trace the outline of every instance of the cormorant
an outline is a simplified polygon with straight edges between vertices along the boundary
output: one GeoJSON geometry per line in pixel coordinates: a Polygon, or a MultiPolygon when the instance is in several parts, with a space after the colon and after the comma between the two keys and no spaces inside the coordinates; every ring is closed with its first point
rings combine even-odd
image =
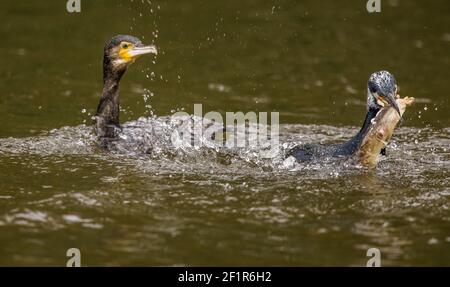
{"type": "MultiPolygon", "coordinates": [[[[322,144],[308,144],[297,146],[292,149],[288,152],[286,157],[292,156],[299,162],[306,162],[322,158],[332,158],[347,157],[353,155],[359,148],[364,137],[368,131],[372,121],[380,110],[380,109],[386,105],[392,106],[398,113],[401,118],[401,113],[396,101],[397,91],[397,86],[396,81],[393,75],[386,71],[379,71],[371,75],[368,82],[367,112],[363,126],[357,134],[347,142],[340,144],[320,145],[322,144]]],[[[384,148],[380,153],[385,154],[384,148]]]]}
{"type": "Polygon", "coordinates": [[[103,71],[103,89],[99,104],[94,118],[95,130],[103,145],[110,139],[114,139],[121,128],[119,120],[119,85],[120,81],[130,64],[134,63],[136,59],[145,54],[157,54],[157,48],[154,45],[144,46],[138,38],[127,35],[117,35],[107,42],[104,48],[103,71]]]}

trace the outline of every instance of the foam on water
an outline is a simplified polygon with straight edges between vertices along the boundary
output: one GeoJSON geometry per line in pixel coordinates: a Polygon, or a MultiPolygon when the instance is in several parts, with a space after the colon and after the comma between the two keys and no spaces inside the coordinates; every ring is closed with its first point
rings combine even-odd
{"type": "MultiPolygon", "coordinates": [[[[14,241],[17,246],[38,246],[49,250],[68,236],[79,239],[80,233],[89,244],[90,258],[99,264],[139,264],[164,265],[193,263],[202,265],[225,260],[224,255],[212,256],[200,246],[215,246],[221,254],[232,247],[242,251],[246,262],[256,264],[268,254],[283,265],[333,263],[324,255],[315,261],[325,239],[327,246],[333,246],[337,238],[347,238],[331,249],[335,252],[344,249],[346,253],[340,264],[359,264],[358,258],[371,246],[382,247],[384,265],[406,263],[414,255],[417,261],[423,258],[419,250],[429,245],[441,250],[448,234],[444,231],[449,221],[449,157],[450,129],[435,130],[428,128],[399,127],[388,148],[388,156],[381,161],[375,170],[369,170],[343,162],[314,163],[302,165],[284,159],[283,152],[299,143],[336,142],[346,140],[359,129],[351,127],[336,127],[320,125],[280,125],[280,154],[272,159],[262,158],[258,147],[228,149],[213,147],[198,148],[173,144],[171,136],[179,124],[168,117],[142,118],[125,124],[119,140],[113,144],[113,150],[107,152],[98,147],[92,128],[84,125],[57,129],[37,137],[0,139],[0,162],[2,166],[0,226],[12,234],[20,234],[23,239],[14,241]],[[174,243],[181,236],[183,245],[194,249],[196,256],[184,262],[180,253],[191,251],[174,243]],[[97,238],[103,238],[101,246],[96,246],[97,238]],[[28,242],[25,238],[34,238],[35,242],[28,242]]],[[[4,250],[5,260],[19,264],[44,264],[42,257],[16,257],[24,252],[13,248],[4,250]]],[[[51,257],[47,261],[54,264],[60,259],[51,257]]]]}
{"type": "MultiPolygon", "coordinates": [[[[335,143],[347,140],[356,132],[357,128],[345,127],[335,127],[323,125],[281,125],[279,149],[275,149],[268,158],[265,148],[258,145],[247,143],[246,147],[237,147],[229,148],[212,144],[202,136],[200,146],[193,146],[185,143],[175,137],[180,129],[181,125],[186,122],[186,118],[162,117],[154,117],[146,118],[142,117],[135,121],[125,123],[118,139],[110,144],[110,151],[106,152],[98,146],[98,142],[91,126],[82,125],[74,127],[65,127],[53,130],[38,137],[20,138],[8,138],[0,139],[0,152],[3,156],[32,154],[44,156],[59,155],[76,155],[99,156],[106,160],[114,160],[118,156],[136,160],[142,168],[146,160],[150,166],[157,162],[161,164],[160,170],[167,166],[167,171],[176,173],[189,166],[196,165],[198,170],[202,169],[203,163],[217,164],[220,171],[231,167],[254,166],[267,170],[282,172],[284,171],[319,170],[323,172],[325,176],[338,174],[340,169],[359,169],[358,166],[351,168],[350,163],[330,161],[323,163],[299,164],[291,159],[284,159],[285,152],[298,144],[315,143],[335,143]],[[327,165],[334,171],[328,174],[327,165]],[[175,166],[166,162],[178,162],[175,166]]],[[[395,165],[397,171],[406,170],[413,172],[418,169],[449,170],[450,129],[434,130],[430,128],[419,129],[408,127],[401,127],[396,130],[395,135],[388,147],[389,156],[382,159],[379,170],[389,166],[395,165]]],[[[222,129],[222,125],[209,122],[208,127],[218,131],[222,129]]]]}

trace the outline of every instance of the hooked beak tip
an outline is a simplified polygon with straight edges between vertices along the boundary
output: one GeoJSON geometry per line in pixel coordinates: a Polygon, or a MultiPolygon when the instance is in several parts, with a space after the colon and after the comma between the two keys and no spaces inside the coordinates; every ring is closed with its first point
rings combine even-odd
{"type": "Polygon", "coordinates": [[[380,94],[380,101],[383,102],[385,103],[383,104],[387,104],[395,110],[402,119],[402,114],[400,109],[397,103],[396,98],[393,94],[389,94],[385,95],[386,94],[380,94]]]}
{"type": "Polygon", "coordinates": [[[400,117],[401,119],[402,117],[402,115],[400,110],[397,105],[395,108],[400,117]]]}
{"type": "Polygon", "coordinates": [[[386,98],[388,98],[388,101],[391,106],[395,109],[400,117],[401,119],[402,117],[402,115],[400,109],[394,96],[390,95],[386,98]]]}

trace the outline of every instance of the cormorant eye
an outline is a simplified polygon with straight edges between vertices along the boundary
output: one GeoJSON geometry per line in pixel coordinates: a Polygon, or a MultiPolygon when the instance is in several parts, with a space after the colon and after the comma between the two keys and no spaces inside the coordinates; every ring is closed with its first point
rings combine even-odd
{"type": "Polygon", "coordinates": [[[124,49],[128,49],[129,47],[129,45],[127,44],[123,44],[122,47],[124,49]]]}

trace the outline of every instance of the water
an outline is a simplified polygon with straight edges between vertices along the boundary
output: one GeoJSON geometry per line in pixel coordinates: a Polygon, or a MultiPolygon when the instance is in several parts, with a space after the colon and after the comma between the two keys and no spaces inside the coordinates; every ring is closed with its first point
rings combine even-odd
{"type": "Polygon", "coordinates": [[[431,4],[417,1],[383,1],[383,13],[369,16],[360,1],[335,2],[295,1],[233,1],[229,2],[191,1],[182,4],[162,1],[112,1],[82,2],[82,14],[67,14],[62,3],[18,2],[7,0],[0,4],[0,11],[4,24],[0,27],[2,62],[0,88],[0,265],[65,265],[67,248],[75,247],[81,249],[83,265],[270,265],[365,265],[367,248],[380,247],[383,265],[450,265],[450,216],[449,207],[450,128],[447,91],[449,64],[449,1],[435,1],[431,4]],[[282,153],[296,143],[343,142],[356,132],[364,117],[365,85],[369,73],[386,68],[396,75],[403,96],[417,97],[417,103],[409,108],[388,149],[388,156],[372,171],[345,162],[301,165],[284,160],[282,153]],[[202,103],[205,111],[280,111],[281,153],[269,160],[261,157],[258,149],[174,148],[168,138],[174,128],[164,116],[178,109],[192,112],[194,103],[202,103]],[[101,89],[101,59],[103,42],[116,33],[131,33],[157,45],[160,51],[157,59],[143,58],[130,69],[122,83],[122,121],[127,123],[123,139],[110,154],[97,147],[90,123],[101,89]]]}

